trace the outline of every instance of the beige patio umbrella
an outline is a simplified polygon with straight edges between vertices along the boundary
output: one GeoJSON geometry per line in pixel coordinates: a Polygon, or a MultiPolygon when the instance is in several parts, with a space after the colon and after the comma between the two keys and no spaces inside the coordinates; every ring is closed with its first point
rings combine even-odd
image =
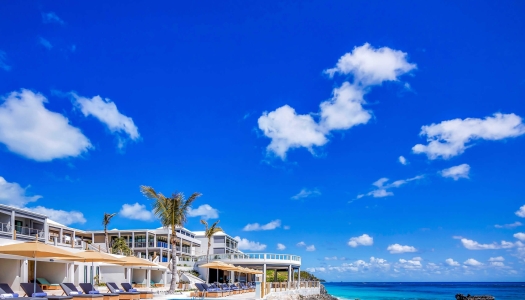
{"type": "MultiPolygon", "coordinates": [[[[117,263],[114,263],[123,266],[127,266],[148,267],[158,267],[158,265],[148,260],[140,258],[133,256],[127,256],[129,257],[124,257],[120,258],[121,261],[117,263]]],[[[131,275],[129,279],[129,283],[133,282],[132,281],[132,277],[133,273],[131,273],[131,275]]],[[[133,270],[131,267],[131,272],[133,272],[133,270]]],[[[148,279],[151,280],[151,279],[152,278],[148,279]]]]}
{"type": "Polygon", "coordinates": [[[218,270],[238,270],[238,268],[232,265],[228,264],[219,261],[215,261],[213,262],[207,263],[199,266],[201,267],[208,268],[208,284],[209,282],[209,270],[210,268],[214,268],[217,269],[217,280],[218,278],[218,270]]]}
{"type": "Polygon", "coordinates": [[[61,259],[72,258],[81,258],[73,253],[62,249],[55,246],[48,245],[44,243],[40,243],[37,239],[36,241],[20,243],[8,245],[0,246],[0,253],[4,254],[27,257],[34,259],[34,286],[33,290],[36,291],[36,275],[37,265],[36,258],[57,258],[61,259]]]}
{"type": "Polygon", "coordinates": [[[94,262],[99,262],[117,264],[121,262],[122,262],[122,260],[118,258],[108,254],[102,252],[90,250],[79,252],[74,254],[80,258],[63,259],[66,260],[70,260],[84,262],[91,262],[92,264],[92,281],[92,285],[94,284],[93,280],[94,276],[94,262]]]}

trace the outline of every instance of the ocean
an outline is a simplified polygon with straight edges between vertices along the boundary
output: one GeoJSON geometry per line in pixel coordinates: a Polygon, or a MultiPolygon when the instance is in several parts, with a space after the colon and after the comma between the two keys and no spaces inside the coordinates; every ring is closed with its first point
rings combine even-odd
{"type": "Polygon", "coordinates": [[[388,300],[414,299],[422,300],[447,299],[454,300],[456,294],[460,293],[466,295],[492,295],[498,300],[525,300],[525,282],[468,282],[464,283],[456,282],[430,282],[426,283],[420,282],[328,282],[323,284],[330,295],[342,299],[379,300],[388,300]]]}

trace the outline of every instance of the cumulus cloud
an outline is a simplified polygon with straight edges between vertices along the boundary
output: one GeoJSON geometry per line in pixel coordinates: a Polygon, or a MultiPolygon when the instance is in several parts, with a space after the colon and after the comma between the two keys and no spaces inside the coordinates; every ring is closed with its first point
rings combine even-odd
{"type": "Polygon", "coordinates": [[[506,260],[501,256],[497,256],[499,257],[490,257],[488,261],[491,262],[502,262],[506,260]]]}
{"type": "Polygon", "coordinates": [[[367,234],[363,234],[363,235],[356,237],[352,237],[348,242],[348,244],[349,246],[354,248],[360,246],[369,246],[373,245],[373,238],[371,237],[367,234]]]}
{"type": "Polygon", "coordinates": [[[12,182],[7,182],[4,177],[0,177],[0,203],[2,204],[19,207],[22,207],[31,202],[34,202],[43,197],[39,195],[30,196],[26,195],[26,190],[30,187],[22,188],[18,183],[12,182]]]}
{"type": "Polygon", "coordinates": [[[406,165],[408,164],[408,162],[404,156],[399,156],[399,157],[398,159],[401,164],[406,165]]]}
{"type": "Polygon", "coordinates": [[[119,213],[122,217],[134,220],[146,221],[150,221],[154,219],[154,215],[151,211],[147,210],[145,205],[137,203],[133,204],[126,204],[122,205],[122,207],[119,213]]]}
{"type": "Polygon", "coordinates": [[[452,178],[457,181],[457,180],[461,178],[465,178],[468,179],[469,177],[470,166],[467,164],[460,164],[462,165],[455,166],[445,169],[440,172],[441,176],[444,177],[452,178]]]}
{"type": "Polygon", "coordinates": [[[516,215],[520,217],[525,218],[525,205],[521,206],[519,210],[515,212],[516,215]]]}
{"type": "Polygon", "coordinates": [[[372,184],[377,188],[365,194],[361,194],[356,197],[359,199],[366,196],[370,196],[376,198],[380,198],[394,195],[394,193],[388,190],[393,188],[397,188],[405,184],[410,182],[419,180],[424,178],[424,175],[419,175],[414,177],[406,179],[401,180],[397,180],[391,183],[385,184],[390,180],[387,178],[382,178],[378,180],[372,184]]]}
{"type": "Polygon", "coordinates": [[[304,241],[302,241],[298,243],[297,242],[296,246],[301,247],[307,246],[306,245],[304,241]]]}
{"type": "Polygon", "coordinates": [[[66,23],[53,12],[49,12],[47,13],[42,13],[42,19],[43,23],[54,23],[58,24],[63,25],[66,23]]]}
{"type": "Polygon", "coordinates": [[[522,233],[520,232],[513,235],[516,239],[522,240],[520,241],[525,241],[525,233],[522,233]]]}
{"type": "Polygon", "coordinates": [[[140,135],[136,126],[131,118],[124,115],[119,112],[115,103],[107,98],[103,99],[99,96],[95,96],[90,98],[79,96],[72,92],[71,95],[74,99],[74,103],[86,117],[90,115],[96,118],[108,128],[112,134],[116,134],[119,138],[119,148],[124,147],[124,139],[122,139],[121,134],[127,135],[131,140],[135,141],[139,139],[140,135]]]}
{"type": "Polygon", "coordinates": [[[39,213],[47,216],[51,219],[59,223],[66,225],[77,223],[82,224],[86,222],[86,220],[81,212],[77,211],[71,211],[57,210],[40,206],[30,208],[26,208],[37,213],[39,213]]]}
{"type": "Polygon", "coordinates": [[[277,245],[277,249],[282,251],[283,250],[287,249],[285,248],[287,247],[283,244],[279,243],[277,245]]]}
{"type": "Polygon", "coordinates": [[[366,42],[363,46],[355,47],[351,53],[347,53],[341,57],[334,68],[328,69],[324,71],[332,77],[337,73],[345,75],[351,73],[354,77],[354,81],[367,86],[380,84],[385,81],[397,81],[399,76],[416,69],[416,65],[407,62],[407,53],[386,47],[376,49],[366,42]]]}
{"type": "Polygon", "coordinates": [[[214,219],[218,218],[218,210],[214,208],[207,204],[203,204],[198,207],[198,208],[194,209],[190,208],[188,212],[188,216],[192,217],[196,217],[199,216],[206,220],[209,219],[214,219]]]}
{"type": "Polygon", "coordinates": [[[386,271],[390,269],[390,264],[385,259],[379,258],[371,257],[368,262],[361,260],[357,260],[353,262],[345,263],[339,266],[328,266],[326,269],[330,271],[345,272],[349,271],[354,273],[356,272],[373,271],[371,272],[382,271],[386,271]]]}
{"type": "Polygon", "coordinates": [[[238,236],[237,235],[234,239],[238,241],[238,246],[239,250],[259,251],[265,250],[267,246],[258,242],[250,241],[249,240],[245,238],[241,238],[238,236]]]}
{"type": "Polygon", "coordinates": [[[365,44],[342,56],[334,68],[324,71],[332,77],[336,74],[353,75],[353,82],[346,81],[332,90],[332,98],[320,104],[319,113],[303,114],[297,114],[292,107],[285,105],[271,112],[264,112],[258,120],[258,126],[265,136],[271,139],[266,151],[273,153],[284,160],[289,149],[304,147],[314,154],[314,147],[319,147],[325,145],[331,132],[335,130],[347,130],[355,126],[368,123],[372,116],[372,112],[364,108],[365,102],[364,95],[369,91],[369,87],[380,84],[385,81],[397,81],[399,76],[407,73],[416,68],[416,64],[411,64],[406,61],[406,53],[385,47],[377,49],[365,44]],[[314,119],[313,115],[319,115],[318,122],[314,119]]]}
{"type": "Polygon", "coordinates": [[[445,261],[449,266],[453,266],[455,267],[460,266],[459,262],[455,261],[451,258],[446,259],[445,261]]]}
{"type": "Polygon", "coordinates": [[[470,258],[466,260],[463,264],[469,266],[480,266],[484,264],[474,259],[470,258]]]}
{"type": "Polygon", "coordinates": [[[316,197],[321,195],[321,192],[317,189],[311,190],[304,188],[299,192],[299,193],[291,197],[291,199],[296,200],[311,197],[316,197]]]}
{"type": "Polygon", "coordinates": [[[57,158],[74,157],[78,156],[92,147],[88,138],[83,135],[79,129],[70,125],[68,119],[62,115],[48,110],[44,107],[44,103],[48,101],[43,95],[33,93],[32,91],[23,89],[19,92],[12,92],[3,98],[4,102],[0,107],[0,142],[6,145],[9,150],[25,157],[38,161],[50,161],[57,158]]]}
{"type": "Polygon", "coordinates": [[[395,267],[407,269],[408,270],[421,269],[422,267],[421,261],[412,259],[412,260],[399,259],[399,263],[395,267]]]}
{"type": "Polygon", "coordinates": [[[306,247],[306,251],[315,251],[316,249],[314,245],[311,245],[306,247]]]}
{"type": "Polygon", "coordinates": [[[464,238],[461,238],[461,242],[463,246],[467,249],[472,250],[486,250],[501,249],[505,249],[512,248],[519,245],[514,243],[505,241],[501,241],[500,243],[494,242],[490,244],[483,244],[479,243],[476,241],[464,238]]]}
{"type": "Polygon", "coordinates": [[[11,66],[8,65],[6,61],[7,61],[7,54],[3,51],[0,50],[0,69],[3,69],[5,71],[9,71],[11,70],[11,66]]]}
{"type": "Polygon", "coordinates": [[[421,154],[426,154],[429,159],[435,159],[440,158],[447,159],[462,154],[468,147],[472,146],[472,142],[478,140],[502,140],[508,138],[520,136],[525,133],[525,126],[522,122],[522,118],[514,114],[508,114],[496,113],[491,117],[487,117],[483,119],[476,118],[456,119],[444,121],[438,124],[432,124],[427,126],[423,126],[420,133],[421,136],[426,136],[428,145],[419,144],[415,145],[412,149],[414,153],[421,154]]]}
{"type": "Polygon", "coordinates": [[[417,250],[416,248],[412,246],[396,244],[392,244],[387,247],[387,250],[392,254],[398,254],[410,252],[416,252],[417,250]]]}
{"type": "Polygon", "coordinates": [[[328,140],[315,121],[310,115],[298,115],[292,107],[285,105],[271,112],[264,112],[262,116],[258,119],[258,123],[259,129],[263,131],[263,134],[271,139],[271,143],[268,145],[267,150],[275,154],[283,159],[286,157],[286,152],[290,149],[302,147],[306,148],[313,154],[313,146],[321,146],[327,143],[328,140]]]}
{"type": "Polygon", "coordinates": [[[281,225],[281,220],[277,219],[278,220],[274,220],[266,224],[262,225],[258,224],[260,223],[247,224],[243,229],[243,231],[254,231],[269,230],[273,230],[280,227],[281,225]]]}
{"type": "Polygon", "coordinates": [[[500,225],[497,224],[496,223],[495,228],[500,228],[500,229],[502,228],[511,229],[521,226],[523,226],[524,225],[520,222],[517,221],[513,223],[500,225]]]}

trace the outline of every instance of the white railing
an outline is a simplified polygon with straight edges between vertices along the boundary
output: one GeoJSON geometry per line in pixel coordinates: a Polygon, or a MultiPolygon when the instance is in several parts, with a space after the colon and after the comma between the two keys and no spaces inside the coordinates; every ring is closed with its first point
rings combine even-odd
{"type": "Polygon", "coordinates": [[[207,256],[205,255],[197,257],[197,261],[220,260],[258,260],[260,261],[273,260],[294,261],[300,263],[302,258],[300,256],[285,254],[258,253],[236,254],[229,254],[214,254],[207,256]]]}
{"type": "Polygon", "coordinates": [[[0,223],[0,232],[10,233],[12,232],[11,227],[13,227],[9,224],[5,223],[0,223]]]}
{"type": "Polygon", "coordinates": [[[16,231],[16,234],[19,235],[30,236],[34,237],[34,236],[38,235],[39,239],[44,237],[44,231],[41,229],[36,229],[27,227],[19,226],[12,226],[11,224],[5,223],[0,223],[0,232],[11,233],[14,231],[12,230],[16,231]]]}
{"type": "Polygon", "coordinates": [[[309,289],[315,289],[319,288],[319,292],[322,285],[319,281],[295,281],[293,282],[271,282],[261,283],[261,296],[263,297],[271,293],[277,293],[284,292],[292,290],[309,289]]]}

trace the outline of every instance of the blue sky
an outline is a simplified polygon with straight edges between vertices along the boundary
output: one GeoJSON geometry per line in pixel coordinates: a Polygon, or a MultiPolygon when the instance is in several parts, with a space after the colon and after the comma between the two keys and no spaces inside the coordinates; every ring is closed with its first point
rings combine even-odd
{"type": "Polygon", "coordinates": [[[0,11],[0,203],[20,206],[49,214],[53,219],[79,229],[100,229],[103,212],[119,212],[109,228],[149,228],[159,226],[150,213],[151,203],[139,193],[139,185],[149,185],[166,194],[176,191],[201,193],[186,227],[201,231],[200,218],[217,219],[228,233],[239,238],[244,251],[293,253],[303,257],[303,266],[324,279],[339,281],[513,281],[525,279],[525,158],[525,110],[524,5],[523,1],[459,3],[453,1],[417,2],[342,1],[266,2],[213,1],[189,4],[137,1],[123,5],[101,1],[80,3],[41,1],[29,3],[3,2],[0,11]]]}

